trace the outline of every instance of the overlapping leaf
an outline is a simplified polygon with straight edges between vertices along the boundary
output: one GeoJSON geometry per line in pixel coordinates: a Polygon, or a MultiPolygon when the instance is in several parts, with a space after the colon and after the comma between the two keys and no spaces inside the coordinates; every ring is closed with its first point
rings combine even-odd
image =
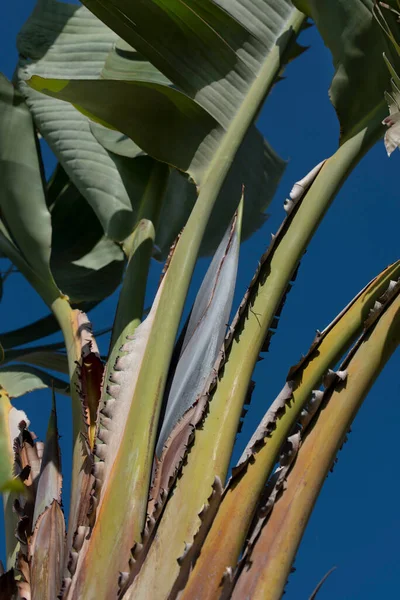
{"type": "Polygon", "coordinates": [[[389,41],[373,15],[374,0],[343,0],[333,3],[328,0],[294,0],[295,5],[312,17],[325,43],[331,51],[335,69],[335,73],[330,90],[330,96],[340,121],[342,141],[350,137],[361,128],[368,125],[372,126],[381,120],[384,109],[384,93],[389,87],[390,77],[382,59],[382,52],[392,53],[389,41]],[[373,73],[373,77],[369,77],[368,73],[373,73]]]}
{"type": "MultiPolygon", "coordinates": [[[[116,132],[108,132],[101,126],[92,124],[73,107],[30,90],[21,80],[20,87],[26,97],[41,131],[63,163],[74,182],[93,207],[106,233],[115,239],[122,240],[132,229],[148,175],[145,161],[133,162],[130,158],[145,154],[124,136],[116,132]]],[[[106,58],[106,47],[110,48],[116,36],[84,8],[56,3],[52,0],[41,3],[20,34],[19,47],[22,55],[36,61],[31,63],[22,58],[19,74],[21,78],[33,73],[49,76],[78,78],[99,76],[100,65],[106,58]],[[87,36],[81,32],[89,27],[91,45],[88,49],[87,36]],[[48,36],[47,45],[42,42],[48,36]],[[80,63],[73,60],[77,55],[80,63]]],[[[246,184],[248,201],[245,209],[243,235],[247,237],[264,222],[263,211],[271,199],[278,180],[282,172],[283,164],[266,145],[258,164],[255,144],[263,145],[262,138],[254,132],[239,162],[250,161],[247,155],[250,150],[254,152],[251,168],[234,169],[231,176],[231,185],[227,185],[213,214],[202,251],[208,253],[214,251],[234,209],[232,202],[232,182],[236,180],[235,187],[246,184]]],[[[184,225],[196,198],[195,187],[184,178],[174,175],[169,183],[157,232],[156,243],[164,256],[175,237],[184,225]]],[[[121,42],[109,55],[101,76],[108,78],[122,77],[170,86],[169,80],[137,53],[121,42]]],[[[174,138],[182,128],[184,143],[188,145],[190,136],[183,126],[175,125],[174,138]]],[[[151,124],[153,130],[157,124],[153,117],[151,124]]],[[[161,157],[152,147],[154,157],[161,157]]],[[[166,143],[171,139],[172,131],[166,143]]]]}
{"type": "Polygon", "coordinates": [[[192,597],[218,597],[224,572],[227,567],[234,567],[241,551],[259,499],[265,489],[269,475],[280,454],[280,467],[277,471],[270,493],[263,502],[260,519],[270,511],[277,496],[282,490],[287,473],[299,447],[301,431],[306,428],[321,403],[322,394],[318,389],[322,381],[327,382],[333,379],[342,381],[346,380],[346,373],[341,370],[336,373],[329,370],[348,349],[363,329],[378,316],[373,313],[382,311],[382,303],[389,304],[394,295],[398,297],[399,287],[400,262],[386,269],[365,288],[316,339],[306,356],[289,371],[286,384],[263,418],[233,473],[216,516],[188,584],[182,596],[182,600],[192,597]],[[209,557],[213,557],[211,569],[209,557]]]}
{"type": "MultiPolygon", "coordinates": [[[[207,53],[221,51],[226,63],[226,79],[208,86],[209,94],[205,88],[201,72],[198,80],[199,94],[193,92],[197,103],[191,105],[185,97],[159,84],[159,77],[154,77],[145,70],[149,85],[144,88],[139,86],[136,95],[133,82],[127,87],[120,82],[80,82],[86,88],[84,93],[75,88],[75,94],[68,95],[78,82],[71,83],[68,92],[64,90],[59,96],[74,102],[106,122],[110,122],[119,130],[131,136],[140,146],[156,157],[189,172],[198,183],[223,133],[246,94],[246,88],[253,83],[260,70],[260,65],[279,35],[284,32],[293,13],[293,9],[288,1],[279,14],[279,18],[270,29],[266,46],[215,5],[207,17],[211,24],[203,22],[200,14],[196,14],[196,23],[201,23],[207,42],[216,45],[213,49],[207,48],[207,53]],[[116,106],[112,116],[103,111],[101,106],[94,107],[90,99],[90,89],[96,89],[95,94],[99,105],[101,96],[118,103],[122,89],[131,96],[129,103],[140,115],[125,114],[127,98],[124,106],[116,106]],[[170,128],[155,115],[147,116],[150,101],[157,102],[159,117],[162,109],[170,122],[170,128]],[[171,104],[171,100],[180,104],[180,111],[185,110],[185,116],[186,136],[180,131],[177,111],[171,104]],[[259,61],[249,59],[250,50],[234,52],[240,42],[246,46],[248,41],[259,61]],[[150,131],[157,126],[157,144],[150,143],[142,128],[146,122],[145,129],[150,131]],[[200,103],[218,119],[220,123],[207,119],[199,109],[200,103]],[[221,19],[223,32],[218,33],[211,26],[218,26],[214,19],[221,19]],[[171,129],[174,125],[174,145],[170,147],[171,129]],[[146,93],[146,108],[138,104],[146,93]],[[245,61],[249,61],[254,69],[250,70],[245,61]],[[229,98],[223,104],[222,97],[229,98]],[[227,45],[232,40],[233,48],[227,45]],[[115,121],[118,112],[121,118],[115,121]],[[196,123],[191,122],[196,115],[196,123]],[[185,151],[179,150],[182,144],[185,151]],[[223,34],[228,41],[222,39],[223,34]],[[85,99],[79,97],[84,94],[85,99]]],[[[235,167],[230,174],[230,187],[224,192],[224,197],[229,203],[240,194],[240,187],[244,182],[247,192],[247,199],[244,217],[244,234],[263,222],[261,213],[270,200],[283,166],[271,150],[253,130],[246,139],[246,147],[236,159],[235,167]],[[233,186],[234,193],[229,193],[233,186]]],[[[191,48],[187,28],[184,33],[187,55],[189,50],[195,52],[198,48],[191,48]]],[[[214,76],[219,80],[221,75],[212,63],[207,78],[214,76]]],[[[118,66],[123,61],[129,62],[125,55],[130,53],[124,50],[124,57],[118,56],[118,66]]],[[[290,31],[284,37],[284,50],[290,37],[290,31]]],[[[128,67],[117,67],[117,73],[128,71],[128,67]]],[[[139,73],[135,82],[144,81],[144,75],[139,73]]],[[[150,59],[163,71],[163,65],[159,65],[152,55],[150,59]]],[[[188,86],[181,85],[184,92],[190,93],[188,86]]],[[[202,39],[201,49],[208,45],[202,39]]],[[[225,216],[225,222],[220,236],[228,223],[225,216]]],[[[258,35],[266,35],[266,27],[258,35]]],[[[106,70],[108,76],[113,68],[106,70]]],[[[223,215],[220,208],[219,218],[223,215]]],[[[174,83],[184,83],[179,80],[174,83]]]]}
{"type": "MultiPolygon", "coordinates": [[[[345,440],[352,422],[365,397],[390,356],[396,349],[400,341],[400,316],[399,286],[393,282],[381,303],[377,304],[371,318],[366,320],[364,333],[342,363],[339,372],[346,374],[346,379],[332,375],[326,386],[322,405],[314,420],[314,425],[305,433],[303,442],[281,497],[277,501],[269,520],[261,517],[266,507],[261,505],[257,521],[262,523],[252,534],[244,556],[232,581],[233,593],[222,597],[237,600],[247,597],[276,598],[281,597],[296,552],[311,512],[325,479],[335,460],[335,456],[345,440]]],[[[248,477],[245,473],[242,482],[248,477]]]]}
{"type": "MultiPolygon", "coordinates": [[[[98,438],[104,443],[96,444],[96,454],[100,461],[94,465],[97,469],[95,498],[96,518],[90,538],[85,538],[71,570],[72,580],[66,596],[72,598],[83,596],[94,597],[98,593],[113,595],[116,590],[116,574],[128,563],[128,552],[133,540],[139,539],[145,513],[157,423],[169,361],[187,289],[205,229],[223,182],[230,169],[234,181],[231,185],[233,201],[237,202],[245,182],[246,194],[252,181],[246,181],[242,170],[233,168],[235,158],[244,157],[255,173],[258,169],[252,153],[253,143],[263,171],[265,166],[264,153],[272,157],[271,152],[251,127],[264,99],[282,66],[283,45],[274,38],[270,52],[266,51],[259,69],[255,70],[239,91],[240,100],[231,112],[227,105],[217,113],[227,128],[219,122],[199,103],[181,90],[148,82],[94,81],[57,82],[33,77],[30,83],[55,87],[63,92],[84,86],[85,94],[75,103],[94,105],[95,88],[97,109],[103,97],[98,90],[112,89],[117,103],[113,111],[114,118],[121,118],[131,95],[137,101],[126,122],[132,129],[133,137],[146,151],[143,141],[155,148],[152,153],[177,166],[171,155],[175,157],[189,174],[203,176],[203,182],[199,181],[199,199],[179,240],[149,316],[135,331],[133,339],[122,347],[122,356],[117,360],[108,390],[109,394],[103,407],[98,438]],[[107,566],[110,577],[102,583],[99,576],[107,566]],[[151,116],[149,102],[156,99],[157,112],[151,116]],[[187,126],[185,141],[182,128],[172,127],[178,123],[187,126]],[[111,434],[110,428],[120,430],[118,438],[111,434]],[[128,93],[123,96],[114,92],[118,89],[128,93]],[[110,544],[120,551],[110,553],[110,544]],[[175,143],[171,145],[169,137],[173,134],[175,143]],[[157,135],[153,135],[154,125],[158,126],[157,135]],[[131,490],[129,494],[122,493],[122,488],[131,490]],[[165,110],[161,120],[161,109],[165,110]]],[[[290,41],[304,23],[304,16],[288,5],[288,14],[280,19],[277,37],[290,41]]],[[[228,37],[238,31],[244,44],[249,32],[212,4],[211,18],[233,25],[227,32],[228,37]]],[[[232,59],[229,68],[237,62],[239,75],[250,71],[243,59],[224,40],[222,57],[232,59]]],[[[206,39],[201,42],[209,55],[208,41],[215,40],[216,30],[206,24],[206,39]]],[[[222,93],[229,102],[231,82],[237,74],[234,68],[222,93]]],[[[214,71],[211,75],[218,80],[219,73],[214,71]]],[[[200,18],[199,27],[202,31],[204,24],[200,18]]],[[[218,88],[217,80],[210,91],[218,88]]],[[[118,123],[117,129],[126,132],[118,123]]],[[[241,86],[240,76],[236,82],[241,86]]],[[[221,48],[217,39],[216,48],[221,48]]]]}
{"type": "Polygon", "coordinates": [[[235,287],[239,253],[242,202],[240,206],[240,214],[235,216],[233,222],[226,232],[215,254],[197,295],[187,324],[178,362],[169,387],[164,418],[157,443],[156,452],[160,457],[163,447],[174,426],[186,411],[190,408],[201,393],[213,367],[225,336],[227,324],[229,320],[235,287]]]}
{"type": "Polygon", "coordinates": [[[53,404],[49,420],[48,427],[37,487],[33,517],[33,527],[35,527],[38,519],[51,504],[55,499],[60,505],[61,501],[62,474],[61,476],[61,458],[58,440],[57,416],[56,411],[55,398],[53,393],[53,404]]]}
{"type": "Polygon", "coordinates": [[[51,265],[52,271],[59,287],[73,302],[101,300],[112,293],[121,281],[124,265],[124,256],[120,247],[109,239],[104,236],[102,228],[91,206],[85,202],[82,196],[74,185],[69,180],[54,200],[51,212],[52,226],[52,242],[51,265]]]}
{"type": "MultiPolygon", "coordinates": [[[[129,234],[133,221],[129,192],[135,189],[127,190],[120,174],[118,158],[113,159],[94,137],[90,130],[89,121],[69,104],[56,101],[30,90],[23,82],[19,80],[19,87],[26,99],[39,129],[62,164],[69,177],[91,204],[107,233],[119,240],[129,234]],[[113,214],[114,224],[109,223],[113,214]]],[[[45,0],[38,3],[33,13],[19,34],[17,43],[20,54],[19,77],[24,70],[31,71],[33,67],[40,73],[47,76],[56,75],[80,76],[83,72],[87,77],[95,77],[99,75],[106,57],[117,36],[101,23],[83,7],[51,0],[45,0]]],[[[134,182],[125,171],[126,181],[135,186],[134,182]]]]}
{"type": "MultiPolygon", "coordinates": [[[[31,115],[21,95],[5,77],[0,75],[0,102],[1,106],[0,131],[0,172],[2,183],[0,198],[1,215],[5,226],[4,234],[15,243],[15,253],[19,254],[35,273],[41,284],[48,299],[53,299],[59,295],[50,270],[51,222],[45,199],[37,142],[31,115]]],[[[14,251],[7,256],[13,260],[14,251]]]]}

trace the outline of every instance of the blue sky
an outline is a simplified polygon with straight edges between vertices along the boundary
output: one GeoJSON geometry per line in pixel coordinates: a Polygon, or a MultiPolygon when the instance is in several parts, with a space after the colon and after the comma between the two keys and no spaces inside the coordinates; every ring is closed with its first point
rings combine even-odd
{"type": "MultiPolygon", "coordinates": [[[[366,600],[396,596],[398,587],[398,539],[400,532],[398,497],[400,490],[396,469],[398,426],[400,419],[399,354],[392,358],[363,405],[333,474],[329,475],[309,524],[295,563],[296,571],[290,578],[285,597],[289,600],[306,600],[320,578],[335,564],[337,568],[318,595],[321,600],[366,600]]],[[[288,370],[308,348],[317,329],[323,329],[355,294],[384,267],[398,258],[398,227],[400,212],[398,195],[399,151],[388,159],[381,141],[355,170],[340,192],[311,243],[303,260],[296,283],[287,300],[278,331],[264,360],[257,366],[255,377],[257,383],[250,410],[237,444],[236,457],[268,406],[283,386],[288,370]]],[[[242,246],[235,304],[237,306],[251,278],[259,258],[284,216],[282,205],[294,182],[303,176],[316,164],[334,152],[337,146],[339,127],[327,93],[333,73],[330,55],[323,45],[314,27],[302,34],[301,42],[312,47],[287,68],[284,80],[274,88],[259,118],[259,128],[272,145],[289,163],[277,194],[269,210],[270,217],[263,228],[242,246]]],[[[10,330],[48,313],[46,307],[19,275],[13,275],[8,281],[0,308],[0,331],[10,330]]],[[[8,5],[0,26],[3,52],[0,56],[0,70],[11,78],[16,60],[15,36],[34,5],[34,0],[16,0],[8,5]]],[[[14,404],[27,410],[34,432],[44,438],[51,395],[46,392],[36,392],[14,404]]],[[[69,481],[70,422],[68,399],[58,398],[58,404],[63,463],[65,469],[64,502],[68,503],[69,481]]],[[[95,330],[111,323],[117,299],[116,293],[91,314],[95,330]]],[[[208,262],[201,260],[194,277],[188,301],[192,300],[208,262]]],[[[154,263],[149,283],[148,301],[154,291],[160,267],[154,263]]],[[[45,151],[46,168],[50,172],[56,161],[45,151]]]]}

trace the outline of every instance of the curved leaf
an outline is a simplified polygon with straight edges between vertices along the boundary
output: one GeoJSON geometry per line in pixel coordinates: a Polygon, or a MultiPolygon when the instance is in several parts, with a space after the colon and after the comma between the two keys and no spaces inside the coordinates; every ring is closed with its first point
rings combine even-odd
{"type": "Polygon", "coordinates": [[[3,362],[3,364],[7,364],[11,362],[20,362],[27,363],[51,370],[60,372],[68,375],[69,373],[68,358],[66,354],[52,350],[48,350],[46,346],[35,348],[23,348],[15,350],[9,350],[5,355],[3,362]]]}
{"type": "Polygon", "coordinates": [[[55,391],[64,395],[69,395],[69,384],[59,378],[55,377],[40,369],[24,364],[22,365],[11,365],[0,368],[0,386],[6,390],[10,398],[18,397],[35,390],[54,386],[55,391]]]}
{"type": "Polygon", "coordinates": [[[51,239],[51,225],[50,216],[46,204],[36,138],[31,115],[20,94],[2,74],[0,80],[0,174],[2,182],[0,198],[0,205],[2,217],[10,234],[26,261],[45,286],[47,293],[51,297],[57,296],[58,292],[49,267],[51,239]]]}
{"type": "Polygon", "coordinates": [[[51,260],[51,267],[58,285],[62,291],[70,297],[73,302],[90,301],[99,301],[112,293],[120,283],[124,267],[124,256],[121,248],[109,239],[104,236],[102,228],[91,206],[87,203],[73,184],[68,182],[56,199],[51,213],[53,229],[53,236],[51,260]]]}
{"type": "Polygon", "coordinates": [[[105,60],[117,36],[84,7],[50,0],[41,0],[22,29],[18,37],[18,48],[21,57],[18,70],[19,88],[25,97],[41,133],[62,164],[70,178],[91,205],[107,234],[114,239],[122,240],[132,231],[134,220],[131,199],[141,199],[142,183],[131,174],[130,163],[116,155],[110,155],[96,139],[91,131],[89,120],[69,104],[51,99],[32,90],[21,79],[23,73],[32,71],[49,76],[80,76],[95,77],[99,76],[105,60]]]}
{"type": "MultiPolygon", "coordinates": [[[[242,239],[246,239],[265,222],[263,212],[273,195],[274,185],[267,193],[265,181],[268,176],[268,146],[264,141],[264,147],[257,152],[257,148],[251,146],[251,139],[255,145],[263,139],[253,131],[246,143],[245,148],[239,152],[230,176],[221,190],[220,195],[212,214],[200,250],[201,254],[211,254],[215,251],[229,223],[230,216],[236,208],[237,188],[244,184],[246,188],[246,200],[242,228],[242,239]],[[250,173],[246,167],[249,160],[249,155],[253,157],[250,173]]],[[[196,186],[178,172],[172,170],[163,203],[161,216],[156,233],[156,245],[165,252],[186,223],[197,197],[196,186]]],[[[102,72],[103,78],[130,81],[139,81],[159,83],[165,86],[172,85],[169,80],[135,49],[128,45],[124,40],[120,39],[110,52],[102,72]]],[[[137,145],[125,135],[109,130],[98,124],[91,124],[92,130],[96,134],[95,126],[100,128],[98,138],[108,149],[127,156],[131,147],[131,152],[137,151],[137,145]],[[115,140],[112,144],[110,139],[115,140]]]]}
{"type": "Polygon", "coordinates": [[[348,139],[364,126],[372,119],[381,119],[384,93],[388,88],[390,79],[382,59],[382,52],[391,53],[390,43],[382,29],[372,14],[374,0],[339,0],[333,3],[328,0],[294,0],[295,5],[312,17],[325,43],[331,51],[335,69],[335,73],[330,90],[330,98],[337,112],[341,128],[341,141],[348,139]],[[366,77],[365,72],[374,73],[374,77],[366,77]]]}
{"type": "Polygon", "coordinates": [[[216,252],[196,297],[187,325],[179,358],[168,392],[164,417],[156,448],[156,454],[160,457],[165,443],[173,428],[178,421],[196,400],[201,393],[213,367],[225,336],[231,310],[236,281],[239,253],[241,223],[243,198],[239,210],[225,234],[216,252]]]}

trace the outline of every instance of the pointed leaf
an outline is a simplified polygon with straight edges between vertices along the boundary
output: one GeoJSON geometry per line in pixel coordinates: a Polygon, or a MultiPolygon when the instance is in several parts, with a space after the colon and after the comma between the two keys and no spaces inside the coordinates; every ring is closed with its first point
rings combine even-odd
{"type": "MultiPolygon", "coordinates": [[[[233,383],[223,389],[222,385],[227,374],[227,367],[233,368],[232,364],[221,362],[225,369],[206,393],[203,401],[205,405],[209,402],[206,418],[201,420],[196,429],[194,441],[169,500],[165,507],[157,531],[157,544],[151,546],[146,560],[128,592],[128,598],[144,597],[150,590],[153,595],[166,588],[166,581],[177,575],[176,559],[182,554],[184,542],[190,543],[198,526],[198,519],[194,518],[208,494],[215,473],[226,473],[227,461],[220,456],[226,451],[229,460],[232,441],[224,442],[226,430],[237,425],[240,416],[242,403],[233,409],[232,394],[229,390],[238,386],[240,369],[235,362],[233,383]],[[167,558],[162,550],[168,548],[167,558]]],[[[281,423],[286,422],[284,437],[277,440],[268,439],[264,449],[259,450],[260,443],[270,432],[262,424],[252,452],[244,467],[254,469],[252,462],[256,456],[260,480],[257,489],[248,483],[244,486],[235,479],[230,493],[225,495],[215,525],[220,535],[221,545],[210,562],[210,553],[205,554],[208,558],[208,580],[219,583],[226,566],[234,566],[243,543],[252,514],[268,473],[273,467],[280,449],[303,405],[326,371],[327,365],[334,365],[346,347],[352,343],[361,329],[370,309],[390,284],[391,279],[397,279],[400,274],[400,262],[387,269],[379,276],[351,303],[338,322],[327,328],[324,334],[326,346],[314,346],[304,368],[296,377],[296,381],[304,381],[304,387],[296,390],[295,398],[305,390],[305,396],[299,396],[299,403],[293,400],[292,391],[285,389],[285,396],[278,404],[279,411],[270,410],[275,419],[282,416],[283,411],[293,414],[281,423]],[[261,457],[266,455],[266,447],[270,455],[270,463],[262,462],[261,457]],[[218,523],[220,511],[225,517],[222,528],[218,523]],[[235,554],[231,562],[226,558],[229,553],[235,554]],[[222,573],[218,570],[223,562],[222,573]]],[[[235,320],[237,326],[246,318],[245,301],[238,313],[239,320],[235,320]]],[[[233,342],[239,350],[247,329],[240,326],[240,342],[233,342]]],[[[249,310],[256,331],[260,332],[260,325],[249,310]]],[[[262,259],[261,269],[253,282],[255,286],[258,278],[262,276],[262,259]]],[[[253,311],[262,313],[258,306],[253,304],[253,311]]],[[[244,299],[255,298],[250,293],[244,299]]]]}
{"type": "Polygon", "coordinates": [[[347,371],[346,383],[335,377],[330,387],[326,390],[322,408],[315,424],[306,435],[291,472],[288,477],[285,490],[276,504],[268,521],[262,530],[241,571],[231,598],[235,600],[240,600],[245,597],[277,598],[281,596],[299,544],[313,507],[328,473],[362,402],[387,361],[400,342],[400,299],[398,286],[396,297],[379,313],[378,318],[367,330],[339,368],[347,371]]]}
{"type": "MultiPolygon", "coordinates": [[[[400,262],[387,269],[363,290],[319,337],[312,347],[298,370],[291,369],[290,374],[293,379],[289,380],[262,420],[238,465],[234,470],[218,512],[194,569],[187,587],[182,595],[182,600],[202,594],[206,597],[217,597],[221,589],[221,581],[226,568],[234,568],[239,557],[259,500],[269,476],[280,454],[281,465],[288,469],[296,454],[300,441],[300,434],[297,429],[292,435],[297,422],[301,423],[308,416],[301,411],[307,408],[306,404],[314,390],[318,390],[324,375],[347,350],[368,321],[369,313],[384,290],[387,304],[400,290],[400,283],[391,282],[391,275],[400,275],[400,262]],[[212,567],[208,572],[207,581],[204,580],[205,563],[213,556],[212,567]],[[288,451],[283,447],[286,439],[290,440],[288,451]]],[[[281,491],[287,473],[284,468],[283,476],[278,479],[281,491]]],[[[272,507],[264,504],[263,514],[267,516],[272,507]]]]}
{"type": "Polygon", "coordinates": [[[52,504],[54,500],[59,504],[61,503],[61,489],[62,483],[60,450],[58,442],[58,434],[55,395],[53,391],[53,404],[49,421],[39,477],[37,485],[36,497],[33,518],[33,527],[35,528],[39,517],[52,504]]]}
{"type": "Polygon", "coordinates": [[[65,529],[64,516],[58,502],[54,499],[52,504],[41,514],[37,522],[30,544],[30,583],[33,599],[54,600],[58,597],[62,581],[64,561],[65,529]]]}
{"type": "Polygon", "coordinates": [[[187,324],[186,333],[183,341],[179,359],[168,391],[165,413],[155,452],[160,456],[164,445],[174,426],[186,411],[190,408],[201,393],[213,367],[225,336],[227,324],[229,320],[235,287],[239,253],[242,210],[243,198],[239,210],[223,238],[215,254],[197,295],[187,324]]]}

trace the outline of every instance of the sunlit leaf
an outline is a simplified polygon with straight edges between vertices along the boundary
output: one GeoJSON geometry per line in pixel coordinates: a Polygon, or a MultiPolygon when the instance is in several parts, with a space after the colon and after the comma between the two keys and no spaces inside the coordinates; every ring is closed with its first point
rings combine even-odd
{"type": "Polygon", "coordinates": [[[42,370],[28,365],[12,365],[0,367],[0,384],[7,392],[11,399],[35,390],[50,387],[54,384],[54,389],[59,393],[65,395],[69,395],[69,384],[61,379],[57,378],[42,370]]]}
{"type": "Polygon", "coordinates": [[[330,98],[337,112],[341,129],[342,142],[367,125],[382,119],[383,101],[384,92],[388,89],[390,77],[382,59],[382,53],[387,52],[391,56],[393,51],[389,40],[373,15],[374,0],[339,0],[333,3],[328,0],[294,0],[294,4],[312,17],[325,43],[331,52],[335,68],[335,73],[330,90],[330,98]],[[373,77],[366,77],[365,72],[374,73],[373,77]]]}
{"type": "Polygon", "coordinates": [[[156,448],[157,455],[161,456],[163,447],[174,426],[201,393],[210,374],[222,345],[230,315],[235,287],[239,253],[241,220],[243,199],[240,208],[240,214],[235,216],[233,222],[226,232],[216,252],[196,297],[186,328],[178,362],[169,386],[166,401],[165,413],[156,448]]]}

